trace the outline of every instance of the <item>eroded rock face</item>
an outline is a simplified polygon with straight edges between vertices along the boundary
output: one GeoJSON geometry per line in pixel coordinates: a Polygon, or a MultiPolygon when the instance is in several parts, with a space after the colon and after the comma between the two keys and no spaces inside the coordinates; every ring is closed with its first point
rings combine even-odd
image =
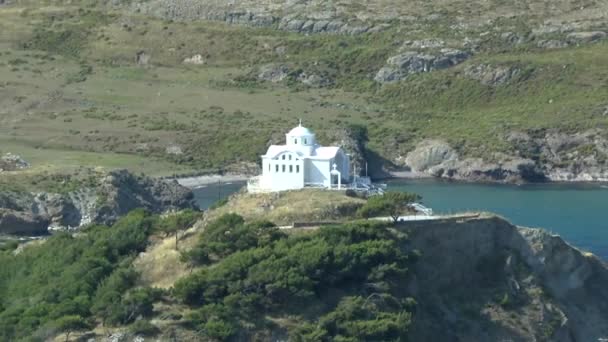
{"type": "Polygon", "coordinates": [[[165,181],[142,176],[136,176],[125,170],[119,170],[108,173],[96,188],[83,188],[66,194],[40,193],[35,194],[27,193],[6,192],[0,193],[0,208],[5,214],[0,228],[0,232],[15,234],[39,234],[46,233],[48,229],[54,230],[75,229],[87,224],[92,223],[111,225],[121,216],[136,208],[143,208],[154,213],[160,213],[172,209],[196,208],[191,191],[173,181],[165,181]]]}
{"type": "Polygon", "coordinates": [[[608,139],[605,133],[599,130],[591,130],[589,131],[570,134],[556,131],[548,131],[539,136],[531,137],[526,134],[519,133],[507,135],[507,139],[521,155],[544,161],[540,166],[547,179],[554,181],[608,181],[608,166],[606,162],[608,158],[608,139]]]}
{"type": "Polygon", "coordinates": [[[171,208],[194,208],[193,197],[191,190],[181,186],[175,181],[163,181],[145,177],[136,176],[125,170],[118,170],[110,173],[103,179],[98,191],[99,196],[102,196],[98,203],[93,221],[99,223],[108,224],[112,224],[121,216],[136,208],[142,208],[158,214],[171,208]]]}
{"type": "Polygon", "coordinates": [[[470,53],[458,49],[444,48],[435,53],[425,52],[408,51],[392,57],[387,60],[386,66],[380,69],[374,78],[375,81],[381,83],[390,83],[399,81],[408,77],[409,75],[437,70],[445,69],[461,63],[470,57],[470,53]]]}
{"type": "Polygon", "coordinates": [[[351,174],[365,175],[366,159],[366,149],[365,145],[367,142],[367,137],[366,132],[355,132],[353,128],[347,128],[335,130],[329,133],[329,138],[331,141],[330,145],[335,146],[341,146],[350,157],[351,169],[351,174]]]}
{"type": "Polygon", "coordinates": [[[420,172],[424,172],[432,168],[447,162],[458,159],[458,154],[446,142],[438,140],[429,140],[421,142],[413,151],[408,154],[405,160],[406,164],[414,171],[420,172]]]}
{"type": "Polygon", "coordinates": [[[497,154],[494,162],[487,162],[480,158],[461,158],[445,141],[431,140],[420,142],[417,147],[406,156],[405,163],[411,170],[417,173],[433,177],[472,181],[488,181],[511,182],[534,181],[542,180],[543,176],[533,160],[505,155],[497,154]]]}
{"type": "Polygon", "coordinates": [[[49,222],[47,218],[30,213],[0,208],[0,233],[5,234],[30,235],[38,235],[46,233],[49,222]]]}
{"type": "Polygon", "coordinates": [[[550,181],[608,181],[608,135],[599,129],[583,132],[570,134],[557,131],[548,131],[532,135],[525,132],[512,131],[503,138],[512,145],[513,150],[510,154],[494,153],[488,161],[480,158],[459,156],[450,145],[443,141],[429,140],[420,142],[415,149],[409,152],[405,160],[396,160],[396,164],[408,167],[419,175],[471,181],[527,182],[550,181]]]}
{"type": "Polygon", "coordinates": [[[412,280],[408,289],[419,303],[412,329],[411,340],[436,340],[438,330],[446,340],[462,341],[485,340],[503,340],[594,341],[608,336],[608,322],[604,313],[608,308],[608,268],[597,257],[585,254],[566,243],[559,237],[538,229],[518,228],[497,217],[466,218],[403,224],[411,240],[411,247],[425,252],[411,269],[412,280]],[[489,298],[495,295],[497,290],[511,304],[501,305],[489,298]],[[490,329],[481,323],[484,317],[493,322],[490,329]]]}

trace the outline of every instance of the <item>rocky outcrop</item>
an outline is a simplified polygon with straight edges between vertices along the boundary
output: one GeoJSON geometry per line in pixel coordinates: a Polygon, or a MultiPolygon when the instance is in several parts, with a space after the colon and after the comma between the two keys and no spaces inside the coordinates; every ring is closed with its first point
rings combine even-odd
{"type": "Polygon", "coordinates": [[[289,75],[290,69],[287,65],[283,64],[268,64],[260,67],[257,76],[258,80],[276,83],[280,82],[286,79],[289,75]]]}
{"type": "Polygon", "coordinates": [[[418,175],[470,181],[526,182],[549,181],[608,181],[608,137],[600,130],[589,131],[570,134],[557,131],[549,131],[532,135],[524,132],[512,132],[503,139],[512,144],[512,154],[494,153],[489,160],[476,157],[461,157],[446,141],[428,140],[420,142],[414,150],[410,151],[404,159],[397,159],[395,164],[406,166],[418,175]]]}
{"type": "Polygon", "coordinates": [[[286,64],[276,63],[272,63],[261,66],[257,71],[257,75],[256,76],[257,80],[262,81],[277,83],[290,80],[294,82],[298,82],[310,87],[316,88],[325,87],[333,84],[332,79],[325,75],[308,71],[301,71],[303,70],[293,71],[294,68],[286,64]]]}
{"type": "Polygon", "coordinates": [[[362,127],[354,126],[329,132],[329,138],[331,142],[329,145],[342,147],[350,157],[351,169],[351,174],[365,175],[366,161],[367,158],[366,153],[367,133],[362,127]]]}
{"type": "Polygon", "coordinates": [[[422,53],[415,51],[408,51],[395,56],[390,57],[387,61],[385,66],[379,70],[374,78],[375,81],[381,83],[393,83],[407,78],[409,75],[437,70],[445,69],[461,63],[470,57],[470,53],[461,50],[448,48],[444,48],[435,53],[427,52],[422,53]]]}
{"type": "Polygon", "coordinates": [[[48,218],[36,215],[30,212],[22,212],[8,209],[0,208],[0,234],[32,235],[39,235],[45,233],[49,224],[48,218]]]}
{"type": "Polygon", "coordinates": [[[598,41],[598,40],[606,38],[606,33],[602,31],[591,31],[589,32],[573,32],[567,35],[567,39],[572,43],[585,43],[598,41]]]}
{"type": "Polygon", "coordinates": [[[191,190],[181,186],[175,181],[162,181],[143,176],[136,176],[125,170],[113,171],[103,178],[101,184],[98,189],[98,198],[95,213],[93,217],[94,222],[106,224],[112,224],[121,216],[136,208],[143,208],[151,212],[160,213],[169,209],[176,208],[194,208],[193,197],[191,190]]]}
{"type": "Polygon", "coordinates": [[[411,153],[410,151],[405,160],[406,164],[414,171],[423,172],[446,162],[458,159],[458,155],[446,142],[438,140],[429,140],[421,142],[411,153]]]}
{"type": "Polygon", "coordinates": [[[508,66],[484,64],[478,64],[476,65],[471,65],[464,69],[464,73],[465,77],[476,80],[485,85],[494,87],[509,83],[513,79],[520,74],[521,70],[515,66],[508,66]]]}
{"type": "Polygon", "coordinates": [[[29,167],[29,163],[19,156],[11,153],[6,153],[4,156],[0,157],[0,172],[5,171],[13,171],[25,169],[29,167]]]}
{"type": "Polygon", "coordinates": [[[452,341],[489,340],[597,341],[608,336],[608,321],[604,318],[608,305],[608,268],[597,257],[583,253],[566,243],[559,237],[538,229],[518,228],[498,217],[484,216],[477,218],[460,218],[403,224],[401,229],[406,230],[411,239],[410,247],[423,252],[412,270],[412,281],[408,289],[418,303],[412,329],[412,340],[436,340],[438,330],[444,339],[452,341]]]}
{"type": "Polygon", "coordinates": [[[0,232],[12,234],[39,234],[46,233],[47,229],[75,229],[87,224],[93,223],[110,225],[123,215],[136,208],[143,208],[151,212],[160,213],[172,209],[195,208],[192,192],[174,181],[164,181],[142,176],[136,176],[125,170],[111,171],[101,178],[97,186],[90,188],[82,188],[65,194],[51,193],[27,193],[5,192],[0,193],[0,210],[4,210],[5,215],[0,226],[0,232]]]}
{"type": "Polygon", "coordinates": [[[512,144],[514,149],[519,155],[537,160],[542,171],[546,178],[553,181],[608,181],[608,166],[606,162],[608,158],[608,138],[605,132],[598,130],[590,130],[585,132],[573,133],[568,133],[556,131],[548,131],[531,135],[523,132],[512,132],[505,138],[512,144]]]}
{"type": "Polygon", "coordinates": [[[329,13],[322,14],[316,13],[308,15],[297,10],[293,4],[287,6],[283,11],[272,11],[266,6],[254,3],[248,5],[236,6],[232,3],[228,5],[218,3],[204,2],[193,0],[155,0],[157,1],[141,2],[135,3],[132,8],[133,11],[149,14],[169,20],[182,21],[201,20],[218,21],[234,25],[241,25],[255,27],[273,27],[286,31],[304,34],[335,34],[354,35],[381,31],[390,25],[389,24],[362,21],[355,18],[343,19],[336,18],[335,14],[329,13]]]}
{"type": "Polygon", "coordinates": [[[533,160],[497,154],[494,162],[487,162],[480,158],[461,158],[445,141],[431,140],[421,142],[405,159],[405,164],[414,172],[421,175],[458,180],[477,181],[521,182],[538,180],[544,178],[537,169],[533,160]]]}

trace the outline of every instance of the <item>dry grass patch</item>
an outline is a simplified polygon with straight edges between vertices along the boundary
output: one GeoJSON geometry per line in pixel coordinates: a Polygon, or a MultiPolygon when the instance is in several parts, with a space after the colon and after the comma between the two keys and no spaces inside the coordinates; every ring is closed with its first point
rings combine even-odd
{"type": "Polygon", "coordinates": [[[317,189],[306,189],[302,190],[290,191],[276,193],[258,194],[241,193],[233,196],[227,204],[209,213],[209,218],[212,219],[226,213],[236,213],[248,220],[258,220],[263,219],[271,221],[278,225],[288,225],[294,222],[304,222],[326,220],[337,221],[354,217],[356,210],[365,203],[365,199],[349,197],[342,191],[332,191],[317,189]]]}
{"type": "Polygon", "coordinates": [[[180,234],[177,251],[175,247],[175,238],[173,235],[165,238],[159,238],[144,252],[139,254],[133,264],[135,268],[140,274],[140,285],[166,289],[171,288],[176,280],[190,273],[193,270],[187,264],[181,261],[181,251],[190,249],[195,245],[198,240],[198,235],[193,233],[197,230],[196,226],[180,234]]]}

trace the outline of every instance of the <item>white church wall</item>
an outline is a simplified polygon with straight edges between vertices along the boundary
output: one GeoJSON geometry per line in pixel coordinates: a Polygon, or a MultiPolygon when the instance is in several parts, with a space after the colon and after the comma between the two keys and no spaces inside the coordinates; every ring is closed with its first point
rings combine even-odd
{"type": "Polygon", "coordinates": [[[265,177],[271,189],[275,191],[294,189],[298,189],[304,187],[304,164],[302,159],[298,158],[296,154],[286,153],[278,156],[278,159],[267,160],[265,177]],[[281,157],[285,155],[285,160],[281,157]]]}
{"type": "Polygon", "coordinates": [[[325,186],[329,186],[330,182],[330,164],[329,160],[320,160],[310,159],[307,160],[306,183],[308,185],[325,186]]]}

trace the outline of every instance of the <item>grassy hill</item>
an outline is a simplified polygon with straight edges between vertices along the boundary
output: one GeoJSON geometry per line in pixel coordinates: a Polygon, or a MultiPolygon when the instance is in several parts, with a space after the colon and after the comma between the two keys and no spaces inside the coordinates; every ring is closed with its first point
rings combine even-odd
{"type": "MultiPolygon", "coordinates": [[[[0,6],[0,144],[2,151],[18,152],[39,164],[62,168],[72,156],[77,155],[75,163],[107,167],[126,166],[158,174],[218,169],[255,161],[270,140],[276,140],[300,118],[318,133],[321,142],[329,143],[334,129],[354,124],[367,126],[370,149],[392,162],[426,138],[441,138],[449,142],[461,155],[491,158],[494,152],[512,153],[518,147],[504,139],[509,133],[522,131],[536,134],[549,130],[579,132],[594,128],[605,129],[608,121],[605,115],[608,49],[607,42],[576,42],[555,50],[538,46],[545,41],[567,41],[570,26],[586,31],[605,29],[600,19],[603,4],[561,1],[548,7],[534,1],[524,4],[439,2],[432,5],[394,4],[398,13],[410,13],[411,8],[418,8],[412,20],[383,18],[385,3],[378,1],[337,12],[344,20],[369,11],[369,22],[387,24],[382,31],[356,35],[330,34],[301,34],[278,29],[278,22],[268,27],[253,27],[214,21],[175,21],[135,12],[127,5],[118,8],[94,2],[84,3],[18,1],[0,6]],[[383,85],[372,80],[388,59],[402,51],[404,42],[430,38],[444,40],[448,46],[463,46],[472,52],[472,57],[452,68],[413,75],[402,81],[383,85]],[[517,75],[502,85],[485,84],[470,76],[469,68],[482,65],[517,69],[517,75]],[[260,67],[270,64],[286,67],[285,81],[275,82],[259,80],[260,67]],[[321,88],[308,86],[297,79],[302,75],[316,75],[327,81],[321,88]],[[203,65],[184,64],[184,59],[201,54],[203,65]],[[536,32],[544,26],[555,25],[563,29],[536,32]],[[513,44],[512,36],[526,38],[513,44]],[[500,14],[513,14],[499,19],[500,14]]],[[[305,16],[319,9],[313,6],[299,14],[305,16]]]]}

